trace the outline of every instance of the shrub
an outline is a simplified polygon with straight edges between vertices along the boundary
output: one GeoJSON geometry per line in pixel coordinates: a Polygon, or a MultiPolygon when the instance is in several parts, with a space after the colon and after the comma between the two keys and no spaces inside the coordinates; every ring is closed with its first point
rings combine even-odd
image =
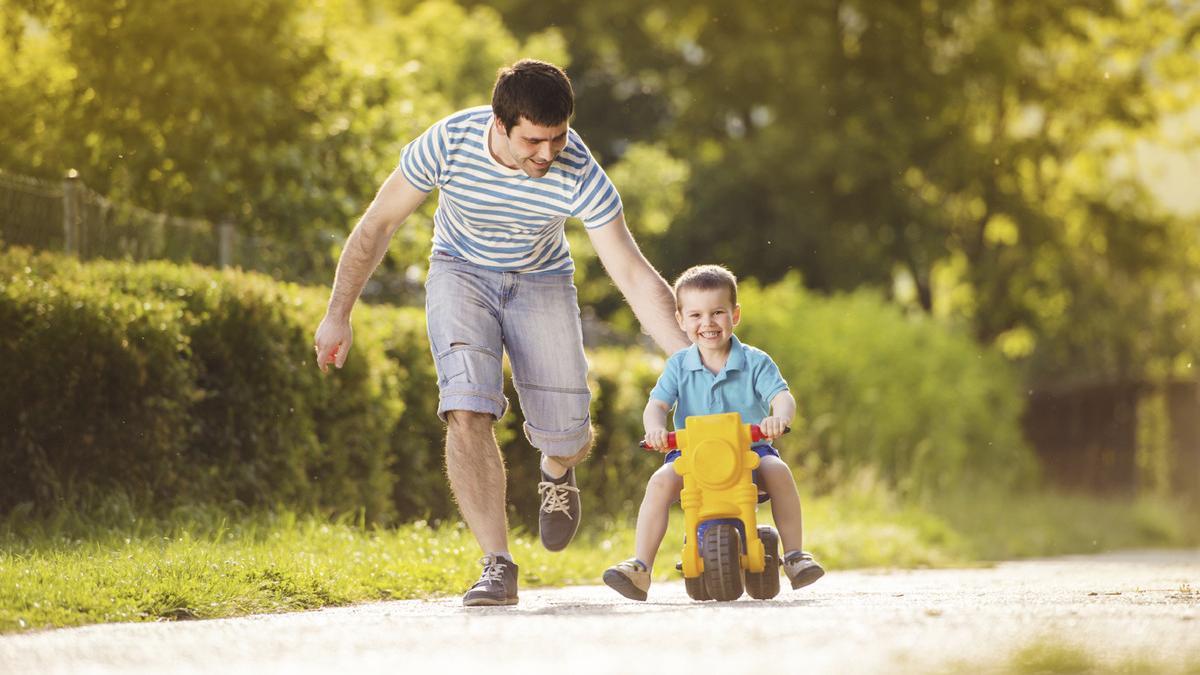
{"type": "Polygon", "coordinates": [[[0,496],[0,509],[6,510],[23,501],[53,506],[132,484],[147,499],[162,498],[180,489],[187,462],[177,454],[188,434],[188,411],[195,392],[189,342],[179,325],[181,309],[177,303],[143,299],[66,280],[46,280],[33,270],[53,268],[58,264],[18,253],[8,254],[0,274],[0,361],[8,365],[8,376],[0,394],[0,474],[6,477],[0,496]]]}
{"type": "MultiPolygon", "coordinates": [[[[12,249],[0,252],[0,356],[15,372],[0,397],[0,511],[22,503],[56,507],[117,493],[157,505],[198,503],[359,513],[370,522],[456,516],[443,471],[443,426],[438,418],[436,379],[421,309],[359,305],[354,314],[355,343],[344,369],[323,377],[312,363],[311,335],[324,310],[327,291],[279,283],[261,275],[163,263],[79,262],[59,256],[12,249]]],[[[864,293],[825,299],[806,294],[794,278],[769,287],[742,286],[745,320],[738,335],[772,354],[792,386],[807,422],[779,444],[792,466],[816,468],[829,481],[865,465],[908,494],[918,495],[977,480],[1008,487],[1029,480],[1034,465],[1016,426],[1021,406],[1014,375],[1000,358],[927,318],[906,316],[876,296],[864,293]]],[[[665,360],[639,349],[604,348],[589,353],[596,446],[579,479],[588,514],[627,515],[639,504],[646,480],[662,458],[639,450],[642,407],[665,360]]],[[[512,521],[532,527],[537,511],[538,455],[524,438],[518,405],[496,427],[508,471],[512,521]]],[[[515,402],[510,380],[505,393],[515,402]]]]}
{"type": "Polygon", "coordinates": [[[798,401],[804,424],[782,442],[786,458],[802,463],[815,456],[826,473],[834,479],[846,471],[873,465],[887,481],[911,495],[927,494],[980,480],[1008,488],[1029,482],[1035,475],[1036,461],[1020,435],[1019,420],[1023,404],[1016,373],[997,353],[979,346],[971,338],[922,315],[908,315],[870,291],[824,298],[811,295],[794,275],[766,288],[748,282],[739,289],[744,319],[738,331],[745,341],[767,351],[780,367],[798,401]]]}

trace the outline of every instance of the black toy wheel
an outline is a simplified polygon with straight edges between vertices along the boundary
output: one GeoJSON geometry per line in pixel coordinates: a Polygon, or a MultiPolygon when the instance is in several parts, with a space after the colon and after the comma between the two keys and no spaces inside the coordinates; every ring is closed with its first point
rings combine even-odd
{"type": "Polygon", "coordinates": [[[729,524],[721,523],[708,527],[701,542],[701,554],[704,564],[704,570],[701,576],[705,589],[712,599],[719,601],[732,601],[737,599],[743,594],[743,577],[740,563],[741,541],[739,532],[735,526],[729,524]]]}
{"type": "Polygon", "coordinates": [[[745,572],[745,584],[747,593],[753,598],[763,600],[773,598],[780,592],[780,579],[779,568],[781,560],[779,549],[779,537],[773,528],[766,526],[758,527],[758,533],[765,550],[765,565],[762,573],[745,572]]]}

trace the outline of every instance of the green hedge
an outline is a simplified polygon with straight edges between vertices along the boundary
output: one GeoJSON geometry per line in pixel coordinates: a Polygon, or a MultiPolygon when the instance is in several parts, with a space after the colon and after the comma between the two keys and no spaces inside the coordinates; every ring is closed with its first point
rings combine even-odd
{"type": "MultiPolygon", "coordinates": [[[[354,311],[355,345],[345,368],[325,377],[312,364],[311,334],[323,311],[328,291],[275,282],[260,275],[159,263],[92,262],[14,249],[0,252],[0,356],[14,374],[0,398],[0,512],[25,503],[41,508],[86,504],[114,490],[152,506],[197,502],[361,513],[372,522],[454,515],[442,464],[442,425],[436,416],[437,390],[421,309],[361,305],[354,311]]],[[[998,358],[928,320],[909,318],[869,294],[823,300],[809,295],[793,279],[763,290],[748,284],[743,293],[745,319],[739,334],[773,354],[796,393],[808,421],[781,445],[795,466],[819,467],[835,479],[839,470],[871,464],[900,487],[919,492],[977,479],[1010,484],[1028,478],[1033,463],[1018,434],[1019,398],[1011,370],[998,358]]],[[[638,350],[610,348],[590,352],[597,445],[579,480],[589,514],[628,514],[661,457],[638,450],[642,408],[664,359],[638,350]]],[[[512,521],[532,527],[537,512],[537,455],[524,439],[518,407],[496,428],[508,468],[512,521]]]]}
{"type": "Polygon", "coordinates": [[[980,347],[964,332],[952,330],[922,314],[908,314],[869,291],[822,298],[805,291],[795,275],[767,287],[749,283],[741,287],[742,323],[737,332],[747,342],[768,351],[780,367],[800,405],[803,425],[784,440],[785,458],[813,465],[834,482],[859,467],[870,466],[904,493],[915,497],[969,486],[978,481],[1006,489],[1026,485],[1037,478],[1036,460],[1020,434],[1023,405],[1018,374],[997,352],[980,347]]]}

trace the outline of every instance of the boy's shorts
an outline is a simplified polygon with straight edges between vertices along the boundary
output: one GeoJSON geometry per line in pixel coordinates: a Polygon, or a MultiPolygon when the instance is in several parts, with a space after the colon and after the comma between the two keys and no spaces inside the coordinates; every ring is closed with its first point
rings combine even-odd
{"type": "Polygon", "coordinates": [[[426,285],[426,307],[428,335],[438,377],[439,395],[438,415],[444,422],[448,411],[457,410],[487,413],[500,420],[509,406],[503,391],[503,353],[508,356],[525,423],[524,429],[529,442],[548,456],[571,456],[585,446],[590,436],[588,365],[584,351],[576,290],[571,275],[546,275],[494,272],[441,252],[432,254],[426,285]]]}
{"type": "MultiPolygon", "coordinates": [[[[764,444],[752,446],[752,449],[760,458],[768,456],[780,457],[779,451],[770,445],[764,444]]],[[[752,473],[752,478],[756,485],[760,487],[758,498],[758,503],[763,503],[769,500],[769,497],[762,487],[759,470],[755,469],[752,473]]],[[[668,451],[664,459],[664,464],[669,464],[674,462],[682,453],[677,449],[668,451]]]]}

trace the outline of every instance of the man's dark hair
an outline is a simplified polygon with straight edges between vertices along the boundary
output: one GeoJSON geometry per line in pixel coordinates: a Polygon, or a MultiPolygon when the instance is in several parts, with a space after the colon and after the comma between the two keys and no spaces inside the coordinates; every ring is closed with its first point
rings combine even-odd
{"type": "Polygon", "coordinates": [[[677,310],[681,309],[680,295],[683,290],[706,290],[727,289],[732,305],[737,306],[737,281],[735,275],[727,269],[719,265],[696,265],[686,270],[676,280],[674,288],[677,310]]]}
{"type": "Polygon", "coordinates": [[[562,69],[552,64],[532,59],[523,59],[500,69],[493,89],[492,102],[493,113],[502,122],[507,134],[518,124],[522,117],[539,126],[556,126],[570,119],[574,108],[574,95],[570,80],[562,69]]]}

